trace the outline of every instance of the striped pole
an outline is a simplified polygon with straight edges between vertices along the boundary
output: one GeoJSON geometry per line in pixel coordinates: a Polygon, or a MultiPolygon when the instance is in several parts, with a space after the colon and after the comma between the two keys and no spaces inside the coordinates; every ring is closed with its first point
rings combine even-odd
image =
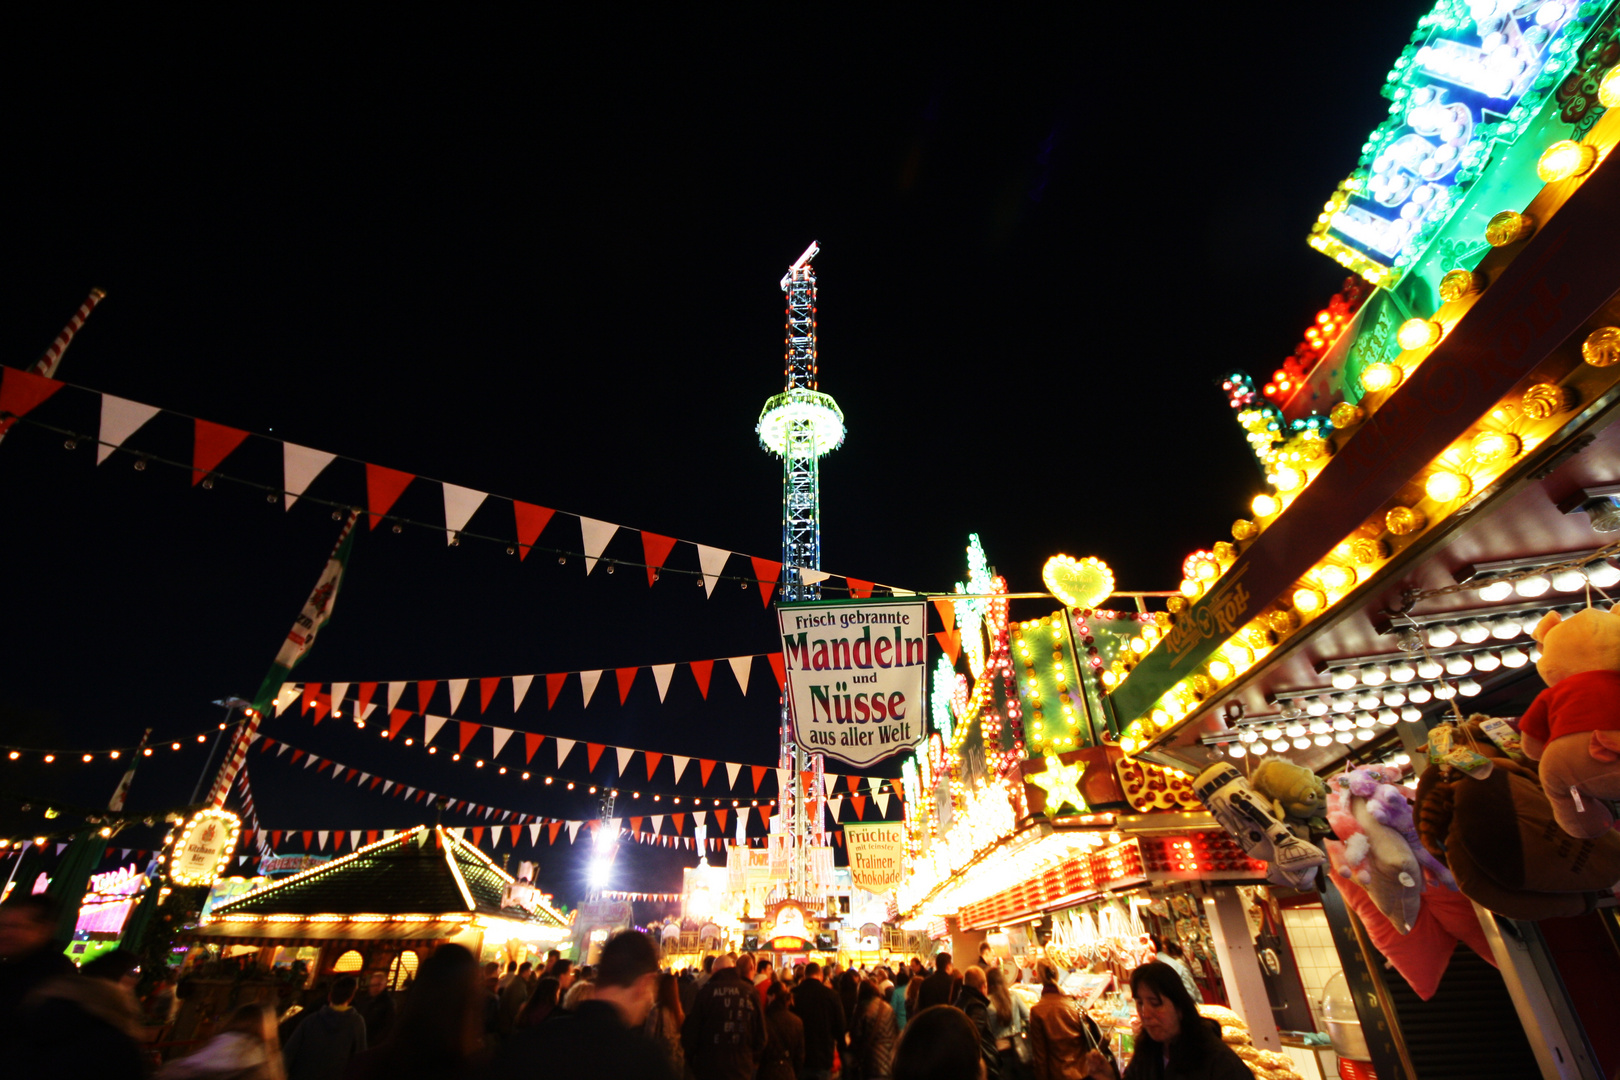
{"type": "Polygon", "coordinates": [[[31,373],[49,378],[54,376],[63,355],[86,320],[97,305],[107,295],[101,288],[92,288],[87,297],[67,324],[57,336],[39,360],[29,369],[31,373]]]}

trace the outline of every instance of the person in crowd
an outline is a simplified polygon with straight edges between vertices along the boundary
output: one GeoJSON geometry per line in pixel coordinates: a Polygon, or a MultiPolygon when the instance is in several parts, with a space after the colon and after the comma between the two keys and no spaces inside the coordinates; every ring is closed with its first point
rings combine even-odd
{"type": "Polygon", "coordinates": [[[986,981],[986,994],[989,1000],[988,1021],[989,1031],[994,1043],[1002,1080],[1024,1080],[1029,1074],[1030,1053],[1025,1033],[1029,1020],[1029,1008],[1023,999],[1011,993],[1005,973],[999,964],[988,969],[986,981]]]}
{"type": "Polygon", "coordinates": [[[858,1080],[889,1080],[892,1070],[893,1057],[899,1033],[896,1024],[894,1011],[885,998],[878,982],[870,978],[861,981],[854,1015],[851,1021],[851,1033],[848,1059],[858,1080]]]}
{"type": "MultiPolygon", "coordinates": [[[[1219,1023],[1200,1016],[1178,973],[1171,967],[1156,961],[1138,966],[1131,972],[1130,983],[1142,1029],[1135,1039],[1135,1051],[1122,1080],[1254,1080],[1252,1072],[1239,1056],[1221,1040],[1219,1023]]],[[[1085,1076],[1090,1080],[1117,1080],[1119,1074],[1113,1064],[1094,1051],[1087,1056],[1085,1076]]]]}
{"type": "MultiPolygon", "coordinates": [[[[678,1080],[663,1050],[640,1030],[654,1003],[660,971],[659,947],[646,935],[634,930],[617,933],[603,945],[594,971],[593,996],[541,1023],[520,1028],[502,1047],[492,1069],[492,1075],[504,1077],[553,1076],[560,1070],[583,1077],[633,1077],[651,1080],[678,1080]]],[[[583,980],[569,990],[589,985],[583,980]]]]}
{"type": "Polygon", "coordinates": [[[498,979],[497,992],[503,992],[519,976],[519,964],[514,960],[507,963],[504,974],[498,979]]]}
{"type": "Polygon", "coordinates": [[[682,1032],[687,1061],[696,1080],[752,1080],[765,1044],[764,1020],[752,982],[753,958],[745,954],[739,958],[726,957],[716,962],[714,974],[696,996],[692,1013],[686,1018],[682,1032]]]}
{"type": "Polygon", "coordinates": [[[37,985],[24,1000],[5,1061],[6,1073],[20,1077],[94,1076],[99,1080],[121,1080],[146,1076],[140,1045],[145,1035],[133,990],[140,977],[139,957],[129,950],[113,949],[86,963],[79,971],[52,977],[37,985]]]}
{"type": "Polygon", "coordinates": [[[365,1022],[352,1006],[358,985],[356,977],[345,975],[333,981],[325,1006],[298,1025],[285,1045],[284,1057],[287,1080],[340,1080],[352,1059],[365,1051],[368,1046],[365,1022]]]}
{"type": "Polygon", "coordinates": [[[1042,984],[1041,997],[1030,1013],[1027,1031],[1034,1080],[1072,1080],[1076,1077],[1090,1076],[1100,1068],[1110,1071],[1098,1074],[1112,1076],[1115,1067],[1111,1051],[1094,1021],[1081,1010],[1075,1008],[1058,986],[1059,972],[1050,962],[1042,960],[1037,963],[1036,973],[1042,984]]]}
{"type": "Polygon", "coordinates": [[[941,951],[935,957],[935,972],[924,979],[918,993],[916,1008],[918,1012],[936,1005],[947,1005],[952,1003],[955,971],[950,953],[941,951]]]}
{"type": "Polygon", "coordinates": [[[782,981],[771,983],[765,1015],[766,1041],[757,1080],[798,1080],[805,1063],[805,1031],[803,1021],[792,1011],[793,991],[782,981]]]}
{"type": "Polygon", "coordinates": [[[483,992],[481,1000],[481,1010],[482,1036],[485,1047],[491,1051],[498,1045],[500,1038],[500,1016],[499,965],[492,961],[483,965],[481,984],[483,992]]]}
{"type": "Polygon", "coordinates": [[[683,1009],[683,1014],[689,1011],[695,999],[697,988],[695,971],[690,967],[686,967],[679,975],[679,983],[680,993],[683,1009]]]}
{"type": "Polygon", "coordinates": [[[839,972],[835,983],[839,1000],[849,1024],[853,1026],[859,994],[859,987],[860,979],[853,970],[844,970],[839,972]]]}
{"type": "Polygon", "coordinates": [[[560,1012],[571,1013],[576,1012],[580,1005],[595,998],[598,987],[594,981],[587,979],[581,979],[572,983],[564,994],[560,1008],[560,1012]]]}
{"type": "Polygon", "coordinates": [[[895,1014],[897,1031],[903,1030],[907,1015],[907,999],[912,977],[909,966],[903,964],[898,967],[889,996],[890,1004],[895,1014]]]}
{"type": "Polygon", "coordinates": [[[644,1023],[644,1033],[663,1050],[673,1072],[679,1077],[685,1074],[685,1057],[682,1042],[682,1030],[685,1014],[680,1001],[678,980],[671,972],[659,975],[654,1003],[644,1023]]]}
{"type": "Polygon", "coordinates": [[[892,1080],[985,1080],[986,1074],[977,1031],[961,1010],[942,1005],[927,1008],[911,1017],[897,1044],[893,1062],[892,1080]]]}
{"type": "Polygon", "coordinates": [[[1185,959],[1184,949],[1175,939],[1165,940],[1156,935],[1150,935],[1155,951],[1157,961],[1165,964],[1177,972],[1194,1003],[1203,1003],[1203,996],[1185,959]]]}
{"type": "Polygon", "coordinates": [[[995,1039],[990,1029],[989,1018],[988,980],[984,969],[974,965],[965,970],[956,1003],[973,1023],[980,1036],[981,1055],[986,1061],[987,1069],[992,1076],[999,1076],[999,1064],[995,1049],[995,1039]]]}
{"type": "Polygon", "coordinates": [[[767,957],[757,958],[757,967],[753,982],[760,1000],[760,1005],[762,1012],[768,1007],[768,993],[773,981],[772,961],[767,957]]]}
{"type": "Polygon", "coordinates": [[[536,985],[534,993],[530,996],[517,1020],[517,1025],[520,1027],[541,1022],[558,1007],[560,996],[560,989],[558,981],[555,977],[547,976],[540,979],[536,985]]]}
{"type": "Polygon", "coordinates": [[[514,975],[500,992],[500,1011],[499,1026],[502,1037],[509,1036],[516,1025],[518,1016],[527,1001],[532,989],[528,977],[533,965],[526,961],[517,967],[514,975]]]}
{"type": "Polygon", "coordinates": [[[216,1035],[193,1053],[170,1062],[158,1071],[156,1080],[284,1080],[285,1076],[274,1011],[264,1003],[252,1003],[239,1006],[216,1035]]]}
{"type": "Polygon", "coordinates": [[[803,1023],[805,1047],[805,1057],[802,1080],[829,1080],[832,1071],[835,1049],[845,1046],[846,1016],[838,996],[823,983],[821,967],[812,960],[805,965],[803,979],[794,992],[794,1011],[803,1023]]]}
{"type": "Polygon", "coordinates": [[[905,1009],[907,1020],[918,1013],[920,1009],[919,1001],[921,988],[926,979],[926,973],[919,962],[914,958],[910,980],[906,988],[905,1009]]]}
{"type": "Polygon", "coordinates": [[[554,968],[561,958],[559,949],[553,948],[547,952],[543,966],[539,973],[540,977],[555,976],[554,968]]]}
{"type": "Polygon", "coordinates": [[[391,1034],[396,1014],[396,1005],[393,995],[388,988],[388,973],[381,969],[368,972],[364,989],[355,999],[354,1006],[366,1023],[368,1044],[381,1044],[391,1034]]]}
{"type": "Polygon", "coordinates": [[[13,897],[0,907],[0,1045],[8,1045],[17,1034],[22,1020],[22,1003],[29,993],[49,979],[74,973],[74,965],[63,953],[64,944],[52,940],[62,907],[56,900],[41,894],[24,894],[13,897]]]}
{"type": "Polygon", "coordinates": [[[345,1080],[466,1080],[482,1059],[483,1005],[486,995],[484,978],[474,954],[460,945],[446,944],[436,949],[420,965],[387,1040],[357,1057],[345,1080]]]}

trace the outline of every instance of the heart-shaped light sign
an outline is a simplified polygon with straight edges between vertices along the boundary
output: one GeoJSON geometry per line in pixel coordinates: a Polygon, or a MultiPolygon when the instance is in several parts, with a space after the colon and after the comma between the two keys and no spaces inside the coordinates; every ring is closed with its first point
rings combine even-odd
{"type": "Polygon", "coordinates": [[[1078,560],[1066,555],[1056,555],[1048,560],[1043,569],[1043,581],[1051,592],[1067,607],[1074,609],[1089,609],[1095,607],[1113,593],[1115,581],[1111,569],[1100,559],[1089,556],[1078,560]]]}

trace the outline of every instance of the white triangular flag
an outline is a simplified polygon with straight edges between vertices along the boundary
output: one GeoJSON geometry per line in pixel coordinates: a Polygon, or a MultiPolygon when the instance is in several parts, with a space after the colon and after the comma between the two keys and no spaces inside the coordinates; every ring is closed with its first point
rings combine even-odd
{"type": "Polygon", "coordinates": [[[602,674],[602,670],[583,671],[579,673],[582,686],[583,698],[583,705],[588,706],[602,674]]]}
{"type": "Polygon", "coordinates": [[[833,790],[838,780],[838,774],[823,773],[822,779],[824,796],[830,798],[833,790]]]}
{"type": "Polygon", "coordinates": [[[393,711],[407,686],[406,682],[391,682],[386,685],[386,699],[388,710],[393,711]]]}
{"type": "Polygon", "coordinates": [[[277,752],[278,757],[286,753],[286,751],[290,748],[288,744],[283,741],[279,746],[277,752]]]}
{"type": "Polygon", "coordinates": [[[487,497],[487,493],[447,483],[442,483],[444,501],[447,543],[453,542],[456,534],[464,528],[473,514],[487,497]]]}
{"type": "Polygon", "coordinates": [[[712,596],[712,592],[719,575],[723,570],[732,553],[727,550],[710,547],[700,544],[694,544],[698,552],[701,569],[704,577],[706,596],[712,596]]]}
{"type": "Polygon", "coordinates": [[[319,843],[318,845],[320,850],[324,850],[327,844],[330,833],[330,830],[320,830],[318,833],[319,843]]]}
{"type": "Polygon", "coordinates": [[[754,658],[750,656],[729,658],[729,663],[742,693],[746,695],[754,658]]]}
{"type": "Polygon", "coordinates": [[[580,821],[568,821],[566,824],[569,837],[571,843],[575,841],[578,833],[582,824],[580,821]]]}
{"type": "Polygon", "coordinates": [[[300,685],[291,683],[283,683],[274,702],[275,715],[279,717],[288,706],[299,699],[303,690],[300,685]]]}
{"type": "Polygon", "coordinates": [[[307,769],[322,759],[318,758],[316,755],[308,754],[305,760],[305,768],[307,769]]]}
{"type": "Polygon", "coordinates": [[[838,821],[841,808],[844,801],[844,796],[837,796],[828,799],[827,802],[834,822],[838,821]]]}
{"type": "Polygon", "coordinates": [[[687,757],[676,755],[671,755],[671,759],[674,767],[674,777],[677,785],[680,781],[683,773],[691,759],[687,757]]]}
{"type": "Polygon", "coordinates": [[[137,430],[160,411],[157,407],[142,404],[104,393],[102,397],[99,443],[97,450],[97,464],[102,463],[137,430]]]}
{"type": "Polygon", "coordinates": [[[604,549],[619,529],[618,525],[581,516],[580,519],[586,564],[587,576],[592,571],[604,549]]]}
{"type": "Polygon", "coordinates": [[[636,751],[632,749],[621,747],[615,747],[618,769],[618,775],[622,777],[627,766],[636,751]]]}
{"type": "Polygon", "coordinates": [[[412,795],[418,790],[413,787],[406,787],[401,798],[406,801],[410,800],[412,795]]]}
{"type": "Polygon", "coordinates": [[[778,789],[779,795],[790,791],[790,770],[786,768],[776,768],[776,772],[778,783],[778,789]]]}
{"type": "Polygon", "coordinates": [[[557,768],[561,768],[576,742],[576,740],[557,737],[552,738],[555,747],[557,768]]]}
{"type": "Polygon", "coordinates": [[[359,774],[356,783],[357,787],[362,786],[373,776],[368,772],[363,772],[359,774]]]}
{"type": "Polygon", "coordinates": [[[801,567],[797,569],[803,581],[807,584],[814,585],[819,584],[824,581],[833,576],[831,573],[805,567],[801,567]]]}
{"type": "Polygon", "coordinates": [[[886,817],[891,796],[889,793],[883,792],[874,793],[874,799],[879,810],[880,816],[886,817]]]}
{"type": "Polygon", "coordinates": [[[542,827],[542,823],[537,822],[527,825],[531,840],[531,846],[537,846],[539,833],[542,827]]]}
{"type": "Polygon", "coordinates": [[[330,688],[332,706],[336,711],[334,715],[341,715],[344,699],[351,684],[347,682],[333,683],[330,688]]]}
{"type": "Polygon", "coordinates": [[[367,703],[361,714],[361,719],[369,722],[371,715],[378,707],[378,703],[374,701],[367,703]]]}
{"type": "Polygon", "coordinates": [[[706,827],[708,811],[696,811],[693,815],[696,825],[700,827],[706,827]]]}
{"type": "Polygon", "coordinates": [[[664,701],[676,664],[651,665],[651,669],[661,702],[664,701]]]}
{"type": "Polygon", "coordinates": [[[362,831],[358,830],[351,830],[349,833],[351,851],[356,850],[360,847],[360,839],[362,835],[362,831]]]}
{"type": "Polygon", "coordinates": [[[384,780],[382,788],[382,793],[386,795],[395,786],[395,782],[391,780],[384,780]]]}
{"type": "Polygon", "coordinates": [[[496,826],[490,830],[491,842],[492,849],[498,848],[503,828],[496,826]]]}
{"type": "Polygon", "coordinates": [[[448,720],[444,717],[429,716],[424,716],[425,725],[423,745],[431,745],[433,739],[448,720]]]}
{"type": "Polygon", "coordinates": [[[889,586],[891,594],[895,596],[913,596],[918,595],[915,591],[889,586]]]}
{"type": "Polygon", "coordinates": [[[445,830],[458,840],[463,840],[466,829],[465,827],[451,827],[445,830]]]}
{"type": "Polygon", "coordinates": [[[446,680],[450,695],[450,712],[453,716],[466,691],[469,682],[467,678],[446,680]]]}
{"type": "Polygon", "coordinates": [[[534,675],[521,675],[511,677],[514,699],[513,709],[514,713],[519,709],[535,677],[534,675]]]}
{"type": "Polygon", "coordinates": [[[664,815],[653,815],[651,818],[653,835],[660,834],[662,824],[664,820],[664,815]]]}
{"type": "Polygon", "coordinates": [[[334,454],[289,443],[283,443],[284,487],[285,491],[284,508],[290,510],[292,506],[314,480],[336,458],[334,454]]]}
{"type": "Polygon", "coordinates": [[[498,756],[502,749],[513,733],[513,729],[490,725],[493,739],[493,745],[492,758],[498,756]]]}
{"type": "Polygon", "coordinates": [[[739,773],[742,766],[738,763],[726,762],[725,765],[728,776],[728,788],[734,787],[739,773]]]}

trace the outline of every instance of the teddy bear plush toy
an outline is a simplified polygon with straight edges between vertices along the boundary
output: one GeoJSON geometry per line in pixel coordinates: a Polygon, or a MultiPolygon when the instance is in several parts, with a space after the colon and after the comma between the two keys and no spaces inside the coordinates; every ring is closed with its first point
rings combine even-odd
{"type": "Polygon", "coordinates": [[[1540,779],[1559,826],[1573,838],[1592,839],[1613,828],[1615,817],[1603,800],[1620,798],[1620,614],[1587,607],[1567,620],[1550,611],[1537,626],[1532,636],[1541,644],[1542,656],[1536,667],[1547,685],[1519,721],[1524,754],[1540,763],[1540,779]]]}

